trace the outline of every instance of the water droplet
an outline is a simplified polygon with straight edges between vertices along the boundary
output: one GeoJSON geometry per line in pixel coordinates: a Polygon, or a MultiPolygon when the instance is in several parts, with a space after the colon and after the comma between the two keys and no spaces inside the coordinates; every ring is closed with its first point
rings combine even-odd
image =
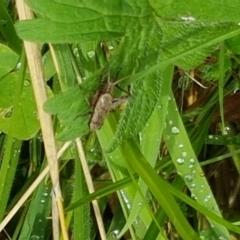
{"type": "Polygon", "coordinates": [[[192,199],[197,200],[197,198],[195,194],[191,194],[191,198],[194,198],[192,199]]]}
{"type": "Polygon", "coordinates": [[[194,190],[196,186],[196,185],[197,184],[194,183],[190,184],[189,188],[190,190],[194,190]]]}
{"type": "Polygon", "coordinates": [[[184,164],[184,159],[180,158],[179,158],[175,161],[180,165],[184,164]]]}
{"type": "Polygon", "coordinates": [[[45,191],[42,195],[43,197],[47,197],[48,195],[47,191],[46,193],[45,191]]]}
{"type": "Polygon", "coordinates": [[[224,132],[225,134],[227,134],[227,132],[229,132],[232,129],[230,127],[227,126],[225,127],[224,132]],[[226,133],[225,133],[226,132],[226,133]]]}
{"type": "Polygon", "coordinates": [[[209,135],[208,137],[209,139],[213,139],[213,135],[209,135]]]}
{"type": "Polygon", "coordinates": [[[195,160],[194,159],[190,159],[189,162],[190,165],[194,165],[195,164],[195,160]]]}
{"type": "Polygon", "coordinates": [[[183,148],[183,144],[179,144],[178,148],[179,146],[179,148],[183,148]]]}
{"type": "Polygon", "coordinates": [[[229,239],[223,236],[219,236],[219,240],[226,240],[229,239]]]}
{"type": "Polygon", "coordinates": [[[205,203],[206,203],[210,200],[212,196],[210,195],[209,195],[205,197],[204,202],[205,203]]]}
{"type": "Polygon", "coordinates": [[[124,202],[125,202],[126,206],[130,211],[131,208],[131,204],[128,197],[127,196],[124,190],[120,190],[120,193],[122,197],[124,202]]]}
{"type": "Polygon", "coordinates": [[[114,48],[113,46],[108,46],[108,48],[111,52],[114,48]]]}
{"type": "Polygon", "coordinates": [[[30,81],[26,80],[25,79],[23,85],[26,87],[30,85],[30,81]]]}
{"type": "Polygon", "coordinates": [[[192,182],[193,180],[193,176],[189,174],[184,176],[184,180],[187,182],[192,182]]]}
{"type": "Polygon", "coordinates": [[[119,230],[115,229],[117,230],[113,230],[111,233],[111,237],[114,239],[118,239],[119,230]]]}
{"type": "Polygon", "coordinates": [[[190,16],[181,16],[181,18],[180,16],[181,20],[186,21],[195,21],[196,19],[194,17],[190,16]]]}
{"type": "Polygon", "coordinates": [[[1,109],[0,112],[0,116],[2,116],[6,118],[10,118],[12,115],[13,111],[13,107],[12,106],[10,107],[5,109],[1,109]]]}
{"type": "Polygon", "coordinates": [[[173,123],[174,122],[170,120],[169,123],[169,125],[172,125],[173,123]]]}
{"type": "Polygon", "coordinates": [[[89,51],[87,54],[90,59],[93,59],[95,56],[95,51],[89,51]]]}
{"type": "Polygon", "coordinates": [[[20,70],[21,66],[21,62],[19,62],[18,64],[17,62],[16,69],[16,70],[20,70]]]}
{"type": "Polygon", "coordinates": [[[182,156],[185,157],[187,156],[187,152],[182,152],[182,156]]]}
{"type": "Polygon", "coordinates": [[[44,201],[46,200],[42,199],[39,201],[43,204],[46,202],[44,201]]]}
{"type": "Polygon", "coordinates": [[[177,127],[172,127],[171,132],[176,135],[177,133],[178,135],[180,131],[179,130],[177,127]]]}
{"type": "Polygon", "coordinates": [[[90,151],[91,152],[95,152],[95,148],[91,148],[90,151]]]}
{"type": "Polygon", "coordinates": [[[32,235],[31,237],[30,235],[30,240],[36,240],[40,239],[40,237],[36,235],[32,235]]]}

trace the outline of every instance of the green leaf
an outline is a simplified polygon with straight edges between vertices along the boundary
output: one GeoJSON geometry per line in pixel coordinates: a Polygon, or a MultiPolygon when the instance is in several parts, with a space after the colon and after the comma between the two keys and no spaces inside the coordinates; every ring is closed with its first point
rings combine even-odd
{"type": "Polygon", "coordinates": [[[0,44],[0,56],[1,54],[0,63],[0,79],[7,74],[16,67],[19,56],[8,47],[6,45],[0,44]]]}
{"type": "Polygon", "coordinates": [[[50,224],[48,217],[50,213],[51,203],[51,187],[48,186],[47,187],[43,181],[38,187],[33,196],[30,203],[27,214],[26,214],[24,223],[22,227],[20,235],[18,238],[19,240],[39,238],[46,239],[49,232],[50,224]]]}
{"type": "Polygon", "coordinates": [[[149,77],[140,82],[140,81],[134,84],[131,98],[121,118],[117,132],[114,138],[110,144],[109,151],[111,151],[116,148],[118,144],[122,141],[123,138],[129,138],[134,136],[141,131],[150,117],[158,101],[160,95],[161,87],[161,73],[157,71],[157,73],[149,75],[149,77]]]}
{"type": "MultiPolygon", "coordinates": [[[[221,214],[215,199],[210,188],[206,178],[202,174],[203,172],[193,149],[180,115],[177,110],[176,112],[177,106],[174,100],[173,94],[171,94],[171,98],[169,98],[169,103],[168,114],[166,117],[166,126],[164,134],[164,139],[168,149],[169,153],[176,168],[177,172],[182,178],[189,189],[191,193],[191,197],[195,199],[199,204],[204,206],[211,211],[221,216],[221,214]]],[[[216,238],[222,236],[229,238],[229,234],[226,229],[226,228],[210,219],[208,219],[215,227],[214,229],[216,238]]]]}
{"type": "Polygon", "coordinates": [[[235,54],[239,55],[240,53],[240,47],[239,43],[240,41],[240,37],[238,34],[238,36],[231,38],[227,40],[227,44],[232,52],[235,54]]]}
{"type": "MultiPolygon", "coordinates": [[[[218,41],[240,33],[238,24],[232,19],[237,19],[238,14],[233,17],[230,13],[226,13],[233,22],[227,21],[224,14],[213,11],[214,15],[206,20],[205,16],[202,12],[203,9],[209,12],[204,4],[188,1],[188,6],[183,0],[179,1],[157,1],[159,2],[143,0],[139,1],[135,0],[128,2],[119,0],[113,1],[109,0],[96,2],[92,0],[88,1],[83,0],[78,2],[72,1],[67,3],[63,1],[58,1],[50,2],[46,0],[39,2],[32,0],[28,0],[29,5],[41,18],[29,21],[22,21],[16,25],[17,32],[22,39],[41,42],[65,43],[63,42],[76,43],[90,41],[94,40],[99,41],[118,38],[122,37],[119,45],[109,63],[108,67],[111,74],[121,70],[120,75],[124,77],[135,74],[128,82],[130,84],[137,80],[140,81],[152,82],[151,78],[155,78],[154,72],[161,70],[169,64],[176,64],[181,67],[190,69],[200,64],[203,60],[212,50],[212,45],[218,43],[218,41]],[[186,18],[195,8],[195,18],[186,18]],[[181,6],[178,13],[176,6],[181,6]],[[152,73],[148,78],[142,79],[152,73]],[[211,22],[212,18],[216,21],[211,22]]],[[[158,77],[158,83],[153,82],[157,89],[153,89],[153,94],[149,94],[152,86],[147,89],[139,83],[135,83],[135,90],[133,90],[132,98],[129,103],[122,117],[117,134],[113,142],[113,148],[125,137],[130,137],[141,131],[156,105],[160,90],[160,81],[161,77],[158,77]],[[147,100],[148,107],[141,102],[141,97],[147,100]],[[135,114],[139,115],[138,119],[135,114]]],[[[231,5],[219,4],[225,9],[231,9],[231,5]]],[[[216,4],[216,1],[209,1],[209,6],[216,4]]],[[[67,118],[64,114],[63,119],[67,118]]],[[[71,118],[69,122],[73,122],[71,118]]]]}
{"type": "Polygon", "coordinates": [[[169,189],[165,188],[165,181],[159,176],[157,174],[144,157],[141,153],[134,141],[130,140],[123,143],[123,152],[125,152],[132,167],[138,174],[148,186],[152,193],[156,198],[161,205],[161,206],[167,214],[170,219],[173,223],[179,234],[185,239],[199,239],[198,235],[193,231],[183,214],[180,210],[175,200],[169,191],[169,189]]]}
{"type": "MultiPolygon", "coordinates": [[[[6,6],[2,0],[0,3],[0,17],[1,15],[0,30],[1,34],[4,38],[4,41],[6,41],[8,46],[14,51],[18,54],[20,55],[22,51],[22,43],[18,36],[17,35],[15,30],[13,21],[10,15],[9,10],[6,6]]],[[[0,59],[4,59],[4,60],[6,59],[2,58],[0,59]]],[[[1,40],[3,40],[2,37],[1,40]]]]}
{"type": "MultiPolygon", "coordinates": [[[[161,43],[161,48],[163,51],[166,60],[180,54],[188,49],[192,49],[204,42],[204,40],[216,38],[220,36],[224,32],[227,30],[225,29],[232,30],[239,28],[235,23],[230,24],[222,23],[214,23],[192,22],[188,22],[184,23],[174,20],[165,20],[157,19],[159,26],[163,32],[163,39],[161,43]]],[[[184,58],[176,59],[175,64],[185,69],[191,69],[197,66],[214,50],[213,46],[210,46],[189,54],[184,58]]]]}
{"type": "Polygon", "coordinates": [[[86,94],[79,86],[76,86],[71,88],[65,92],[47,100],[43,107],[45,111],[51,114],[56,114],[60,122],[63,126],[60,132],[57,136],[58,140],[62,141],[66,141],[76,139],[74,138],[80,137],[86,134],[89,130],[88,124],[90,116],[90,107],[87,101],[86,94]]]}
{"type": "Polygon", "coordinates": [[[39,124],[37,111],[34,97],[31,84],[29,80],[25,79],[21,94],[19,97],[17,111],[14,111],[15,100],[17,93],[16,87],[19,83],[19,75],[15,73],[10,73],[5,78],[0,81],[0,130],[5,133],[9,133],[11,129],[11,134],[16,138],[22,140],[26,140],[32,138],[38,132],[39,128],[39,124]],[[12,120],[13,114],[15,119],[14,123],[12,120]]]}
{"type": "Polygon", "coordinates": [[[205,2],[206,1],[190,0],[166,0],[168,1],[160,0],[156,1],[150,0],[150,5],[154,8],[158,15],[167,18],[177,17],[179,20],[185,18],[196,20],[203,21],[235,22],[239,23],[240,19],[240,14],[238,10],[240,6],[240,2],[238,0],[228,1],[224,1],[220,2],[216,0],[212,0],[205,2]]]}

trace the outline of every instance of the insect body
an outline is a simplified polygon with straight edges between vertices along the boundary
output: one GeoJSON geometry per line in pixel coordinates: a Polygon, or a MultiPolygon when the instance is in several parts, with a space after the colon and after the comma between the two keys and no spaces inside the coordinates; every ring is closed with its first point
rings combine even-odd
{"type": "Polygon", "coordinates": [[[113,82],[109,81],[106,85],[101,91],[97,91],[93,98],[92,104],[93,106],[93,111],[89,124],[90,130],[95,131],[99,129],[100,129],[103,124],[104,120],[111,109],[115,108],[123,103],[123,101],[126,101],[126,96],[121,98],[118,98],[114,99],[112,95],[114,85],[118,84],[113,82]]]}
{"type": "Polygon", "coordinates": [[[112,107],[113,99],[112,95],[109,93],[102,93],[97,100],[95,107],[94,105],[94,110],[92,115],[90,121],[89,125],[91,130],[94,131],[98,130],[101,127],[106,116],[112,107]]]}

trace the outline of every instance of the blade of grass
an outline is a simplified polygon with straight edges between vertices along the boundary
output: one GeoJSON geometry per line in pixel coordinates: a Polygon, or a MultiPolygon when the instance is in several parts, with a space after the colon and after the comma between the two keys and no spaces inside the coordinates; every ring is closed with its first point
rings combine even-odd
{"type": "MultiPolygon", "coordinates": [[[[172,93],[169,101],[169,105],[168,114],[166,118],[167,125],[165,130],[164,137],[165,141],[171,157],[176,168],[178,173],[183,179],[191,192],[193,198],[200,204],[212,210],[221,217],[220,211],[214,197],[206,179],[203,174],[201,167],[197,160],[196,156],[182,122],[180,115],[178,111],[176,111],[177,107],[174,98],[172,93]]],[[[225,236],[225,237],[229,238],[229,234],[225,227],[211,221],[215,226],[214,230],[217,237],[225,236]]]]}
{"type": "Polygon", "coordinates": [[[164,188],[163,180],[159,177],[152,167],[151,167],[142,154],[139,150],[137,145],[135,144],[133,140],[128,140],[124,142],[123,147],[124,152],[126,152],[127,158],[129,162],[135,170],[148,186],[151,191],[156,198],[159,202],[166,213],[176,228],[179,234],[185,239],[200,239],[198,236],[190,226],[173,197],[168,190],[169,189],[164,188]]]}

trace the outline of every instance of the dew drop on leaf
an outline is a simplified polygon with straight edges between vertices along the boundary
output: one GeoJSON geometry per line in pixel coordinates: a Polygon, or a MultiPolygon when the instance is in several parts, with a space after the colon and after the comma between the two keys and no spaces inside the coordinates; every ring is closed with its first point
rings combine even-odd
{"type": "Polygon", "coordinates": [[[231,131],[231,128],[227,126],[225,127],[223,132],[225,133],[223,134],[228,134],[229,131],[231,131]]]}
{"type": "Polygon", "coordinates": [[[30,82],[28,80],[24,80],[23,86],[24,85],[26,87],[30,85],[30,82]]]}
{"type": "Polygon", "coordinates": [[[176,135],[177,133],[178,135],[180,131],[179,130],[177,127],[172,127],[171,132],[176,135]]]}
{"type": "Polygon", "coordinates": [[[19,62],[18,64],[17,62],[16,69],[19,70],[20,70],[21,66],[21,62],[19,62]]]}
{"type": "Polygon", "coordinates": [[[192,199],[197,200],[197,198],[195,194],[191,194],[191,198],[194,198],[192,199]]]}
{"type": "Polygon", "coordinates": [[[36,235],[32,235],[30,238],[30,240],[36,240],[40,239],[40,237],[36,235]]]}
{"type": "Polygon", "coordinates": [[[111,237],[114,239],[118,239],[119,230],[116,229],[111,232],[111,237]]]}
{"type": "Polygon", "coordinates": [[[185,157],[187,156],[187,152],[182,152],[182,156],[185,157]]]}
{"type": "Polygon", "coordinates": [[[221,236],[220,235],[219,240],[227,240],[229,238],[223,237],[225,236],[221,236]]]}
{"type": "Polygon", "coordinates": [[[194,183],[190,184],[190,185],[189,189],[192,190],[194,190],[196,186],[196,185],[197,184],[194,183]]]}
{"type": "Polygon", "coordinates": [[[89,51],[87,54],[90,59],[93,59],[95,56],[95,52],[93,51],[89,51]]]}
{"type": "Polygon", "coordinates": [[[191,175],[185,175],[184,178],[185,181],[188,182],[192,182],[193,180],[193,176],[191,175]]]}
{"type": "Polygon", "coordinates": [[[186,21],[195,21],[196,19],[194,17],[190,16],[181,16],[181,18],[180,16],[181,20],[186,21]]]}
{"type": "Polygon", "coordinates": [[[209,139],[213,139],[213,135],[209,135],[208,137],[209,139]]]}
{"type": "Polygon", "coordinates": [[[189,162],[190,165],[194,165],[195,164],[195,160],[194,159],[190,159],[189,162]]]}
{"type": "Polygon", "coordinates": [[[184,159],[180,158],[179,158],[175,161],[180,165],[184,164],[184,159]]]}

